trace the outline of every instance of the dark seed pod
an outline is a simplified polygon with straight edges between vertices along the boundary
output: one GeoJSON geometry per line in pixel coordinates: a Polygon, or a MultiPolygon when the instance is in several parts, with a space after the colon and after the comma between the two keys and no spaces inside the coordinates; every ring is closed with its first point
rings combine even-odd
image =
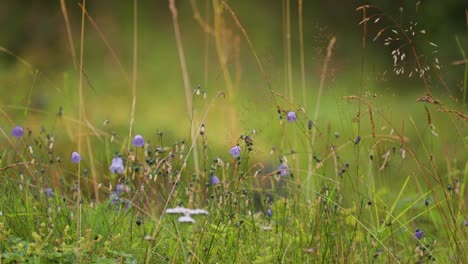
{"type": "Polygon", "coordinates": [[[355,145],[356,143],[356,145],[360,143],[361,139],[361,136],[357,136],[354,142],[355,145]]]}
{"type": "Polygon", "coordinates": [[[140,226],[143,222],[142,218],[140,217],[138,217],[136,221],[137,226],[140,226]]]}

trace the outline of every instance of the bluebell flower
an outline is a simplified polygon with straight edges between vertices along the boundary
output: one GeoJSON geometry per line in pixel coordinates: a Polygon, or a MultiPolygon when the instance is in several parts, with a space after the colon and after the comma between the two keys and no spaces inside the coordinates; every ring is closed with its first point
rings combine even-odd
{"type": "Polygon", "coordinates": [[[138,135],[135,136],[133,140],[133,143],[135,147],[142,147],[144,144],[144,140],[142,136],[138,134],[138,135]]]}
{"type": "Polygon", "coordinates": [[[272,212],[271,208],[268,208],[266,213],[268,217],[272,217],[272,212]]]}
{"type": "Polygon", "coordinates": [[[12,129],[12,135],[17,138],[19,138],[23,136],[24,134],[24,130],[22,126],[17,126],[12,129]]]}
{"type": "Polygon", "coordinates": [[[414,234],[415,238],[419,240],[420,239],[424,236],[424,233],[422,229],[416,229],[415,233],[414,234]]]}
{"type": "Polygon", "coordinates": [[[285,162],[281,162],[281,163],[278,167],[278,169],[280,176],[284,176],[288,175],[290,171],[289,167],[285,162]]]}
{"type": "Polygon", "coordinates": [[[72,156],[71,159],[72,163],[79,163],[82,159],[82,158],[78,152],[72,152],[72,156]]]}
{"type": "Polygon", "coordinates": [[[286,120],[289,122],[295,122],[297,120],[297,116],[296,116],[295,112],[292,111],[288,112],[288,113],[286,117],[286,120]]]}
{"type": "Polygon", "coordinates": [[[111,173],[115,173],[122,174],[124,170],[123,162],[121,157],[115,157],[112,161],[112,163],[110,167],[109,168],[111,172],[111,173]]]}
{"type": "Polygon", "coordinates": [[[233,147],[229,150],[229,153],[234,157],[232,158],[236,158],[240,156],[241,149],[240,146],[237,145],[233,147]]]}
{"type": "Polygon", "coordinates": [[[210,183],[212,186],[219,184],[220,184],[220,181],[218,177],[214,174],[211,176],[210,183]]]}
{"type": "Polygon", "coordinates": [[[54,194],[52,188],[46,188],[45,192],[44,192],[47,198],[51,198],[53,195],[54,194]]]}

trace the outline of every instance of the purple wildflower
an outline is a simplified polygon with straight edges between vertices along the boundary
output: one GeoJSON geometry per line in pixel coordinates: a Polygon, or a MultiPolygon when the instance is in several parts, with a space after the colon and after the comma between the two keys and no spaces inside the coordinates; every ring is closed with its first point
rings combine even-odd
{"type": "Polygon", "coordinates": [[[210,183],[212,186],[219,184],[220,184],[220,181],[218,177],[214,174],[211,176],[210,183]]]}
{"type": "Polygon", "coordinates": [[[416,229],[415,233],[414,234],[415,238],[419,240],[420,239],[424,236],[424,233],[422,229],[416,229]]]}
{"type": "Polygon", "coordinates": [[[117,193],[113,192],[111,193],[110,194],[110,203],[114,205],[118,203],[117,202],[121,201],[120,200],[120,199],[117,193]]]}
{"type": "Polygon", "coordinates": [[[79,163],[82,159],[82,158],[78,152],[72,152],[72,157],[71,159],[72,163],[79,163]]]}
{"type": "Polygon", "coordinates": [[[116,187],[116,193],[120,194],[123,193],[124,189],[123,185],[121,184],[117,184],[116,187]]]}
{"type": "Polygon", "coordinates": [[[268,208],[266,213],[268,217],[272,217],[272,212],[271,208],[268,208]]]}
{"type": "Polygon", "coordinates": [[[135,147],[142,147],[144,144],[144,140],[142,136],[138,134],[138,135],[135,136],[133,140],[133,143],[135,147]]]}
{"type": "Polygon", "coordinates": [[[22,126],[17,126],[12,129],[12,135],[17,138],[19,138],[23,136],[24,134],[24,130],[22,126]]]}
{"type": "Polygon", "coordinates": [[[112,163],[110,167],[109,168],[112,173],[115,173],[122,174],[124,170],[123,162],[121,157],[115,157],[112,161],[112,163]]]}
{"type": "Polygon", "coordinates": [[[285,176],[289,174],[290,170],[288,165],[284,162],[282,162],[278,167],[278,171],[280,175],[281,176],[285,176]]]}
{"type": "Polygon", "coordinates": [[[236,158],[240,156],[241,149],[240,146],[237,145],[233,147],[229,150],[229,153],[234,157],[232,158],[236,158]]]}
{"type": "Polygon", "coordinates": [[[464,220],[466,221],[463,221],[463,226],[467,227],[468,225],[468,221],[464,220]]]}
{"type": "Polygon", "coordinates": [[[53,195],[54,194],[52,188],[46,188],[45,192],[44,192],[47,198],[51,198],[53,195]]]}
{"type": "Polygon", "coordinates": [[[292,111],[288,112],[288,113],[286,117],[286,120],[289,122],[295,122],[297,120],[297,116],[296,116],[295,112],[292,111]]]}

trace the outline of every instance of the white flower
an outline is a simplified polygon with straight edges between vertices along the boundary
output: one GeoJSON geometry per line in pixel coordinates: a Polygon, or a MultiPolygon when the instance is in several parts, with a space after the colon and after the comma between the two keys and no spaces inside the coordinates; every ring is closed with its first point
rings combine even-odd
{"type": "Polygon", "coordinates": [[[185,215],[178,218],[178,220],[179,222],[184,223],[195,223],[195,219],[194,219],[189,215],[185,215]]]}
{"type": "Polygon", "coordinates": [[[205,210],[201,209],[190,209],[182,207],[177,207],[173,208],[168,208],[166,211],[166,213],[171,214],[177,214],[192,215],[203,214],[207,215],[209,213],[205,210]]]}

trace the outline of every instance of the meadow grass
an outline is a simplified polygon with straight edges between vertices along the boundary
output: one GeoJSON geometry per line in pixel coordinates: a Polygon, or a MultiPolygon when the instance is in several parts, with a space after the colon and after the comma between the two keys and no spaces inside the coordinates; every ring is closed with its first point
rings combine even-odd
{"type": "MultiPolygon", "coordinates": [[[[305,77],[302,13],[302,1],[299,1],[300,71],[298,78],[294,75],[292,64],[290,1],[284,1],[284,89],[280,91],[257,54],[248,32],[232,8],[227,3],[214,0],[205,9],[213,11],[201,15],[196,1],[191,1],[195,19],[214,48],[224,89],[209,92],[191,84],[175,2],[169,0],[185,97],[174,103],[163,103],[169,96],[157,99],[158,103],[151,112],[141,110],[148,100],[138,94],[138,60],[144,60],[138,50],[137,1],[134,2],[132,74],[128,74],[99,26],[86,11],[86,0],[80,4],[81,14],[80,41],[74,42],[64,1],[60,1],[75,71],[64,75],[65,95],[75,93],[74,100],[65,104],[65,109],[77,109],[76,114],[69,114],[60,107],[58,111],[31,108],[30,104],[1,106],[0,190],[0,263],[355,263],[466,263],[468,256],[467,246],[466,183],[468,179],[466,106],[447,94],[432,89],[430,76],[437,77],[436,62],[428,71],[419,59],[418,49],[403,26],[374,6],[359,6],[356,11],[363,12],[363,48],[370,39],[385,38],[384,43],[393,41],[384,33],[394,30],[409,43],[407,53],[390,51],[399,63],[407,62],[404,58],[414,56],[415,76],[422,89],[405,97],[367,87],[377,85],[368,80],[365,64],[368,58],[363,56],[360,83],[344,84],[359,88],[332,92],[326,89],[336,38],[331,37],[324,51],[315,89],[306,90],[310,80],[305,77]],[[86,89],[90,82],[83,65],[85,21],[89,21],[111,54],[131,91],[128,112],[111,105],[116,116],[103,120],[95,116],[88,100],[104,101],[108,98],[92,98],[86,89]],[[236,50],[228,44],[245,42],[263,83],[261,105],[253,105],[240,94],[239,69],[227,62],[231,56],[237,64],[236,50]],[[155,114],[176,130],[148,127],[155,114]],[[371,37],[366,29],[367,23],[382,23],[387,23],[371,37]],[[233,39],[225,40],[231,31],[239,32],[233,39]],[[25,115],[23,125],[15,119],[25,115]],[[80,51],[75,55],[76,42],[80,51]]],[[[32,79],[38,78],[38,72],[24,62],[32,79]]],[[[400,64],[395,63],[393,71],[398,75],[403,74],[400,64]]],[[[209,63],[208,47],[205,51],[205,63],[209,63]]],[[[2,47],[3,53],[13,54],[2,47]]]]}

